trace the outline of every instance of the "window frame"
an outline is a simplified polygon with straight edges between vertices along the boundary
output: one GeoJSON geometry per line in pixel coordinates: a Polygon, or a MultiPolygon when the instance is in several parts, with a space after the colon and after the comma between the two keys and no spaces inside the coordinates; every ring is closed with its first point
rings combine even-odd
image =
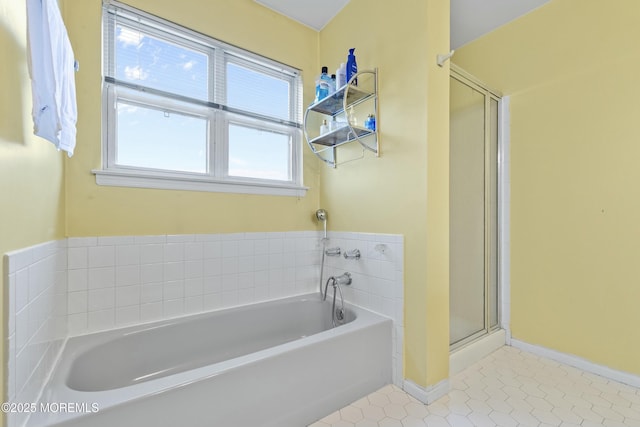
{"type": "Polygon", "coordinates": [[[224,43],[181,26],[130,7],[113,0],[105,0],[103,6],[103,35],[102,124],[102,168],[92,171],[96,176],[96,184],[101,185],[160,189],[291,196],[302,197],[309,188],[303,186],[301,117],[302,113],[302,84],[300,71],[272,60],[224,43]],[[208,121],[207,142],[207,172],[203,173],[141,167],[117,164],[117,145],[118,121],[117,106],[119,101],[157,110],[168,111],[204,119],[208,121]],[[208,100],[201,100],[147,87],[139,82],[117,80],[115,67],[116,25],[133,28],[134,23],[144,33],[207,55],[209,60],[208,69],[208,100]],[[229,127],[232,123],[240,126],[289,135],[289,180],[279,180],[229,175],[229,127]],[[264,115],[226,106],[226,69],[229,62],[259,73],[287,81],[289,85],[289,120],[264,115]]]}

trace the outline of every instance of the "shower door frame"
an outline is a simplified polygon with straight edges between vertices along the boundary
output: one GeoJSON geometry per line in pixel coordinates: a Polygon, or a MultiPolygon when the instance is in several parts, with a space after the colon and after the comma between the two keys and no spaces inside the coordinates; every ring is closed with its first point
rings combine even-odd
{"type": "Polygon", "coordinates": [[[452,63],[450,67],[450,77],[484,95],[484,197],[485,203],[484,210],[484,328],[450,345],[450,351],[455,351],[493,332],[503,328],[503,314],[508,315],[503,299],[505,296],[503,278],[504,269],[502,264],[503,258],[503,197],[504,183],[503,138],[505,105],[503,104],[504,98],[500,92],[492,89],[469,73],[452,63]],[[491,100],[497,101],[497,129],[496,178],[496,204],[495,209],[496,217],[496,230],[491,225],[491,204],[485,201],[491,200],[491,183],[491,100]],[[495,232],[496,242],[496,264],[495,268],[496,280],[496,300],[492,305],[490,288],[491,262],[491,235],[495,232]],[[491,326],[491,313],[494,308],[497,312],[496,325],[491,326]]]}

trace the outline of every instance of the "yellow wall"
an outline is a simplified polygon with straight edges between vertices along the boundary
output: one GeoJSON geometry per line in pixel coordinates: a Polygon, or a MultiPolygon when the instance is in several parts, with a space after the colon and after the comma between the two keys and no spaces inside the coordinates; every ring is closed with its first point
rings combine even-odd
{"type": "MultiPolygon", "coordinates": [[[[25,3],[20,1],[3,1],[0,5],[0,116],[0,193],[2,200],[0,212],[0,255],[13,250],[64,237],[64,180],[62,153],[58,152],[52,144],[32,134],[33,124],[31,117],[31,90],[26,57],[26,14],[25,3]]],[[[6,337],[2,336],[0,340],[0,366],[5,366],[4,344],[6,337]]],[[[4,369],[0,369],[0,384],[4,384],[4,369]]],[[[4,306],[2,302],[0,309],[3,313],[2,318],[5,325],[4,306]]],[[[0,264],[0,282],[3,275],[3,266],[0,264]]],[[[5,396],[0,396],[1,401],[5,402],[5,396]]],[[[3,290],[7,289],[8,284],[4,284],[3,290]]]]}
{"type": "Polygon", "coordinates": [[[636,0],[554,0],[543,7],[457,51],[454,62],[511,97],[511,289],[512,331],[514,338],[579,356],[616,369],[640,375],[640,283],[640,228],[637,223],[640,216],[640,85],[638,81],[640,58],[637,42],[640,38],[640,3],[636,0]]]}
{"type": "MultiPolygon", "coordinates": [[[[64,0],[64,14],[66,23],[81,70],[77,75],[79,121],[76,155],[66,163],[67,218],[67,234],[71,236],[163,234],[306,230],[319,226],[312,216],[319,204],[319,165],[308,151],[304,150],[304,184],[311,188],[304,198],[140,189],[98,186],[90,171],[101,167],[101,0],[64,0]]],[[[317,67],[318,33],[251,1],[193,0],[178,2],[171,0],[130,0],[125,3],[232,44],[304,70],[306,103],[310,103],[313,91],[313,75],[317,67]]]]}
{"type": "MultiPolygon", "coordinates": [[[[320,63],[334,70],[345,59],[349,48],[355,47],[359,69],[379,68],[380,101],[378,122],[381,138],[381,156],[377,158],[367,152],[364,159],[341,165],[336,169],[322,168],[321,205],[329,211],[329,228],[335,230],[404,234],[405,241],[405,376],[421,386],[432,385],[448,376],[448,113],[448,68],[438,68],[435,62],[436,54],[449,51],[449,1],[404,0],[400,2],[374,2],[363,0],[352,0],[320,33],[320,63]]],[[[342,147],[338,154],[347,157],[357,154],[357,148],[342,147]]]]}

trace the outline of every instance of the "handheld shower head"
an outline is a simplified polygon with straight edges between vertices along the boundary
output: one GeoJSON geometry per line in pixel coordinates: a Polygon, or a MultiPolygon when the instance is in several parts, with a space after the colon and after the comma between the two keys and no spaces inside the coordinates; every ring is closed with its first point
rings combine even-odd
{"type": "Polygon", "coordinates": [[[323,222],[324,230],[324,239],[328,238],[327,237],[327,211],[324,209],[318,209],[315,213],[316,219],[323,222]]]}

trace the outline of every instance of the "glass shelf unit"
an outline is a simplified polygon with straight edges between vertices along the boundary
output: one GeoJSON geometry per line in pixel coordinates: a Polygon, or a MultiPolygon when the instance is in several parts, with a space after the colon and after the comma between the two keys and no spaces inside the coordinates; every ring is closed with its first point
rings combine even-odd
{"type": "Polygon", "coordinates": [[[308,145],[314,154],[328,165],[335,168],[338,164],[362,158],[365,151],[370,151],[379,156],[379,130],[377,92],[377,69],[361,71],[351,78],[350,82],[325,98],[309,106],[305,112],[303,130],[308,145]],[[319,122],[327,118],[331,121],[340,115],[344,115],[346,121],[336,122],[341,126],[322,135],[311,136],[310,126],[317,121],[312,120],[313,114],[321,116],[319,122]],[[347,113],[360,106],[365,111],[375,114],[376,120],[376,130],[367,129],[357,125],[355,120],[347,113]],[[362,148],[362,156],[339,162],[337,158],[337,147],[357,141],[362,148]],[[352,84],[357,78],[359,82],[358,86],[352,84]]]}

